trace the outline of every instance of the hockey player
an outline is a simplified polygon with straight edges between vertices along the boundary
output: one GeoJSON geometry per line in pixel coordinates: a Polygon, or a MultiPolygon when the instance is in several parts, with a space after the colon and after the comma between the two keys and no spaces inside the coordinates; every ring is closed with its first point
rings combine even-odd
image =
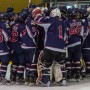
{"type": "Polygon", "coordinates": [[[62,80],[60,81],[63,85],[66,84],[62,82],[66,80],[64,68],[63,64],[65,59],[65,52],[64,47],[65,43],[64,40],[65,30],[64,23],[58,19],[61,18],[61,14],[59,9],[57,8],[51,11],[50,16],[52,17],[43,17],[42,14],[41,10],[39,8],[35,8],[32,13],[33,17],[34,17],[34,21],[41,26],[43,26],[45,31],[47,30],[46,36],[45,39],[45,44],[44,55],[42,61],[42,74],[41,85],[44,86],[50,86],[50,74],[51,74],[50,72],[51,66],[54,60],[63,66],[60,68],[64,70],[61,71],[64,71],[62,80]]]}
{"type": "Polygon", "coordinates": [[[80,19],[76,19],[76,14],[74,9],[68,9],[68,18],[65,23],[68,35],[68,47],[67,45],[68,49],[68,59],[66,61],[66,66],[68,77],[67,77],[69,81],[71,78],[71,77],[73,74],[72,70],[74,70],[75,79],[78,81],[80,80],[80,73],[81,67],[80,63],[81,53],[81,40],[82,36],[81,32],[85,31],[84,30],[82,25],[83,25],[81,20],[80,19]]]}
{"type": "Polygon", "coordinates": [[[32,12],[35,7],[36,9],[36,5],[34,4],[29,4],[28,8],[29,10],[29,15],[30,19],[32,16],[32,12]]]}
{"type": "MultiPolygon", "coordinates": [[[[36,29],[34,25],[32,25],[31,19],[28,17],[26,20],[25,24],[27,25],[23,25],[25,29],[22,30],[22,35],[21,33],[22,37],[21,36],[22,40],[22,45],[21,46],[24,51],[25,58],[26,62],[26,69],[25,78],[26,76],[25,81],[25,85],[30,85],[35,84],[35,79],[36,77],[35,72],[36,74],[36,69],[37,65],[34,63],[35,57],[36,44],[35,39],[36,29]]],[[[21,14],[23,16],[22,19],[26,18],[26,16],[21,14]]]]}
{"type": "Polygon", "coordinates": [[[9,12],[8,14],[9,16],[9,20],[8,18],[9,22],[10,27],[13,23],[14,25],[14,22],[16,18],[15,17],[15,13],[13,12],[9,12]]]}
{"type": "Polygon", "coordinates": [[[11,82],[16,82],[16,84],[22,84],[24,79],[24,74],[25,62],[23,50],[21,47],[21,43],[22,45],[21,40],[21,39],[20,35],[23,29],[24,31],[25,29],[25,22],[24,24],[25,20],[24,21],[23,17],[20,16],[20,13],[19,16],[18,20],[14,21],[14,24],[11,25],[11,29],[10,34],[11,32],[11,36],[10,39],[11,37],[10,42],[10,47],[12,58],[11,74],[11,82]],[[22,20],[23,18],[23,22],[22,20]]]}
{"type": "Polygon", "coordinates": [[[9,17],[8,13],[5,13],[1,14],[2,21],[6,23],[6,27],[9,31],[10,28],[8,19],[9,17]]]}
{"type": "Polygon", "coordinates": [[[5,22],[4,22],[0,20],[0,60],[2,64],[1,63],[0,70],[0,83],[3,84],[7,83],[7,81],[5,77],[6,77],[7,69],[7,68],[9,61],[9,49],[7,45],[7,43],[9,39],[9,33],[6,27],[5,22]]]}
{"type": "Polygon", "coordinates": [[[89,14],[86,10],[87,9],[81,9],[82,20],[84,25],[84,28],[86,32],[83,38],[82,52],[82,55],[85,62],[86,68],[86,75],[89,76],[90,74],[90,49],[89,51],[90,47],[90,42],[89,44],[90,36],[90,19],[88,18],[87,18],[89,14]]]}

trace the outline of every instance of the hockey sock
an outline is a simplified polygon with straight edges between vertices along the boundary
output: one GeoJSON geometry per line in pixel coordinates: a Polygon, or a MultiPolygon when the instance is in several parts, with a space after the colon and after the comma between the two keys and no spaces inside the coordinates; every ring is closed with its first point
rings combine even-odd
{"type": "Polygon", "coordinates": [[[72,68],[71,63],[70,61],[66,61],[66,65],[67,75],[67,79],[71,79],[71,72],[72,68]]]}
{"type": "Polygon", "coordinates": [[[37,64],[31,64],[30,71],[32,75],[33,73],[36,77],[37,73],[37,64]]]}
{"type": "Polygon", "coordinates": [[[76,61],[75,64],[75,69],[76,77],[74,78],[79,79],[80,79],[81,67],[80,61],[76,61]]]}
{"type": "Polygon", "coordinates": [[[4,77],[5,78],[7,70],[7,65],[3,65],[2,63],[1,68],[1,77],[4,77]]]}
{"type": "Polygon", "coordinates": [[[90,76],[90,62],[88,62],[90,61],[86,62],[86,74],[89,74],[90,76]]]}
{"type": "Polygon", "coordinates": [[[26,64],[26,69],[25,76],[29,78],[30,76],[30,70],[31,64],[26,64]]]}
{"type": "Polygon", "coordinates": [[[17,77],[22,78],[24,75],[24,66],[20,65],[19,64],[17,71],[17,77]]]}
{"type": "Polygon", "coordinates": [[[16,76],[17,74],[17,67],[19,66],[15,65],[12,65],[11,68],[11,75],[16,76]]]}

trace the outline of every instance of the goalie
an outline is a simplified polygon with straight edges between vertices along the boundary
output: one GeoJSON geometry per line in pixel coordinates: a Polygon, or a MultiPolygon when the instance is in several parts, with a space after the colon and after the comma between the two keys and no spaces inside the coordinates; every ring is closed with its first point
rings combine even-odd
{"type": "Polygon", "coordinates": [[[35,8],[32,13],[32,15],[34,19],[35,23],[36,21],[38,25],[43,26],[45,31],[47,31],[46,34],[45,44],[44,55],[42,59],[42,69],[41,84],[42,86],[46,86],[46,87],[50,86],[50,76],[51,72],[50,74],[51,67],[53,63],[53,61],[55,61],[62,65],[61,69],[63,73],[63,79],[59,81],[56,82],[61,83],[64,85],[66,85],[62,83],[65,81],[66,81],[66,75],[64,66],[65,54],[66,54],[64,49],[65,45],[65,41],[64,43],[65,37],[65,28],[64,23],[60,20],[61,16],[60,10],[58,8],[54,9],[50,12],[50,17],[44,17],[43,18],[41,9],[37,8],[35,8]]]}
{"type": "MultiPolygon", "coordinates": [[[[58,62],[53,62],[53,63],[50,70],[50,81],[55,84],[57,84],[61,83],[59,81],[62,81],[63,77],[61,69],[61,67],[64,67],[59,65],[61,64],[56,63],[58,62]],[[58,82],[59,82],[60,83],[56,83],[58,82]]],[[[44,54],[43,50],[42,50],[39,55],[38,61],[37,65],[38,77],[36,81],[36,85],[40,85],[42,76],[42,61],[44,54]]],[[[63,85],[67,84],[65,83],[67,82],[63,82],[63,85]]]]}

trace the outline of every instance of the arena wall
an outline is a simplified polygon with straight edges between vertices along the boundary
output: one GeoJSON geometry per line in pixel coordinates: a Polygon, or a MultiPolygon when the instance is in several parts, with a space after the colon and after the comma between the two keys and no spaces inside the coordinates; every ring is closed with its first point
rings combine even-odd
{"type": "MultiPolygon", "coordinates": [[[[9,7],[10,6],[15,8],[15,12],[18,12],[23,8],[27,7],[28,5],[29,0],[0,0],[0,11],[4,11],[5,12],[8,6],[9,7]]],[[[41,0],[31,0],[31,3],[36,4],[42,3],[41,2],[41,0]]]]}

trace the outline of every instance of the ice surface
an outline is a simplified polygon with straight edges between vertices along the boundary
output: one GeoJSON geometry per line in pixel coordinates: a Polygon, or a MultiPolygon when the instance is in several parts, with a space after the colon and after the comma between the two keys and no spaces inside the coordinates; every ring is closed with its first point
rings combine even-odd
{"type": "MultiPolygon", "coordinates": [[[[82,79],[81,83],[73,83],[71,86],[71,84],[67,86],[63,87],[65,86],[59,86],[45,87],[35,86],[31,87],[22,85],[12,85],[8,86],[2,85],[0,86],[0,90],[90,90],[90,80],[86,81],[88,80],[84,81],[82,79]]],[[[9,78],[10,74],[10,66],[8,66],[8,72],[6,77],[9,79],[10,77],[9,78]]]]}
{"type": "Polygon", "coordinates": [[[35,87],[24,86],[20,85],[22,86],[18,85],[20,86],[3,86],[5,85],[0,86],[0,90],[90,90],[90,83],[84,83],[86,84],[81,84],[68,86],[64,87],[65,86],[61,86],[49,87],[39,87],[35,86],[37,87],[33,86],[35,87]]]}

